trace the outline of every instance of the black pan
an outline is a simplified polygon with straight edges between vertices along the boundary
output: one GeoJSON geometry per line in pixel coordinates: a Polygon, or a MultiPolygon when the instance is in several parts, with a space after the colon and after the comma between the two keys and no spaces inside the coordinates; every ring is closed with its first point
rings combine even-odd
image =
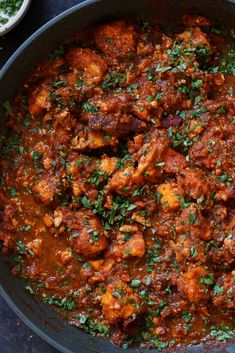
{"type": "MultiPolygon", "coordinates": [[[[221,24],[233,26],[235,22],[235,0],[109,0],[89,0],[75,6],[50,21],[29,38],[12,56],[0,72],[0,107],[4,101],[13,98],[21,85],[33,70],[36,64],[42,60],[57,45],[78,31],[92,24],[112,18],[133,15],[144,16],[148,15],[155,16],[164,22],[179,19],[183,13],[197,13],[214,19],[221,24]]],[[[100,338],[91,336],[76,328],[70,326],[60,319],[58,315],[43,304],[38,302],[25,291],[25,282],[21,279],[12,276],[10,272],[11,262],[9,258],[0,255],[0,293],[11,307],[27,325],[48,342],[62,352],[67,353],[120,353],[125,351],[100,338]]],[[[201,346],[187,348],[187,352],[210,353],[235,353],[235,340],[224,346],[215,345],[211,347],[201,346]]],[[[4,132],[4,121],[2,108],[0,108],[0,124],[1,133],[4,132]]],[[[125,350],[130,353],[141,353],[146,351],[138,349],[125,350]]]]}

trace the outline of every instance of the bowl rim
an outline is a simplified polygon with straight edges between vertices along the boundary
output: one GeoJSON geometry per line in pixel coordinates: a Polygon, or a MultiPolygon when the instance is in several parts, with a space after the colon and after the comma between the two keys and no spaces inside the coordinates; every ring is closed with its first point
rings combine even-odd
{"type": "Polygon", "coordinates": [[[0,27],[0,36],[1,36],[7,33],[15,27],[23,18],[28,10],[31,3],[31,0],[24,0],[20,8],[16,13],[16,14],[10,17],[7,23],[1,26],[0,27]]]}

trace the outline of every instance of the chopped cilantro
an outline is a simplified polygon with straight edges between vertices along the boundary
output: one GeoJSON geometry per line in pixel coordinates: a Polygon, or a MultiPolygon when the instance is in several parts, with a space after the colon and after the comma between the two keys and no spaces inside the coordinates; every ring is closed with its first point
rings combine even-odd
{"type": "Polygon", "coordinates": [[[51,60],[55,60],[58,57],[63,57],[65,53],[65,49],[63,45],[61,45],[53,51],[49,56],[49,57],[51,60]]]}
{"type": "Polygon", "coordinates": [[[102,324],[99,320],[95,321],[89,317],[83,314],[80,314],[80,321],[79,319],[80,325],[85,331],[93,336],[94,336],[98,333],[99,333],[104,336],[108,336],[110,331],[108,327],[104,324],[102,324]]]}
{"type": "Polygon", "coordinates": [[[213,291],[215,295],[224,293],[224,290],[223,286],[217,285],[219,284],[216,284],[213,289],[213,291]]]}
{"type": "Polygon", "coordinates": [[[42,153],[37,151],[33,151],[32,155],[32,159],[37,160],[41,158],[42,157],[42,153]]]}
{"type": "Polygon", "coordinates": [[[141,285],[141,280],[139,279],[133,279],[130,284],[131,287],[134,288],[139,288],[141,285]]]}
{"type": "Polygon", "coordinates": [[[26,285],[25,288],[32,296],[33,294],[34,296],[35,292],[30,285],[26,285]]]}
{"type": "Polygon", "coordinates": [[[163,95],[161,94],[163,93],[158,93],[155,98],[157,99],[155,100],[161,100],[163,95]]]}
{"type": "Polygon", "coordinates": [[[186,313],[184,313],[182,317],[182,318],[187,324],[190,320],[191,322],[192,317],[192,313],[188,312],[186,313]]]}
{"type": "Polygon", "coordinates": [[[124,73],[114,72],[106,76],[105,79],[100,85],[103,90],[108,90],[115,87],[120,84],[122,84],[124,83],[126,79],[126,74],[124,73]]]}
{"type": "Polygon", "coordinates": [[[208,285],[213,285],[214,283],[213,274],[208,274],[204,277],[202,277],[198,279],[198,282],[201,283],[208,285]]]}
{"type": "Polygon", "coordinates": [[[146,284],[147,286],[151,284],[152,279],[151,276],[147,276],[146,279],[146,284]]]}
{"type": "Polygon", "coordinates": [[[82,106],[82,108],[85,112],[90,113],[97,113],[99,111],[99,107],[95,105],[88,103],[90,102],[85,102],[82,106]]]}
{"type": "Polygon", "coordinates": [[[42,295],[44,303],[51,305],[56,306],[64,310],[74,310],[76,306],[75,302],[74,300],[70,300],[66,297],[62,298],[62,299],[57,297],[56,295],[51,296],[47,296],[44,292],[43,295],[42,295]]]}
{"type": "Polygon", "coordinates": [[[200,78],[199,80],[193,81],[192,84],[192,88],[198,88],[202,87],[203,83],[203,82],[200,78]]]}
{"type": "Polygon", "coordinates": [[[81,204],[87,209],[90,209],[91,207],[89,199],[85,196],[83,196],[80,200],[81,204]]]}
{"type": "Polygon", "coordinates": [[[20,231],[25,232],[29,231],[31,229],[31,225],[26,225],[28,226],[20,226],[20,231]]]}
{"type": "Polygon", "coordinates": [[[83,81],[82,77],[79,77],[76,83],[76,88],[81,88],[83,85],[83,81]]]}
{"type": "Polygon", "coordinates": [[[12,106],[9,100],[8,100],[4,102],[3,105],[3,106],[5,110],[6,116],[10,116],[12,113],[12,106]]]}
{"type": "Polygon", "coordinates": [[[164,167],[166,163],[164,162],[158,162],[154,164],[154,166],[159,167],[164,167]]]}
{"type": "Polygon", "coordinates": [[[190,246],[190,254],[193,258],[197,256],[198,254],[196,249],[195,246],[190,246]]]}
{"type": "Polygon", "coordinates": [[[147,102],[152,102],[154,99],[154,97],[152,96],[148,96],[146,99],[147,102]]]}
{"type": "Polygon", "coordinates": [[[86,262],[86,263],[83,264],[82,268],[84,269],[91,270],[92,268],[90,264],[86,262]]]}
{"type": "Polygon", "coordinates": [[[21,241],[17,241],[16,246],[17,244],[18,251],[20,255],[23,255],[25,252],[26,248],[25,244],[21,241]]]}
{"type": "Polygon", "coordinates": [[[189,216],[188,220],[189,218],[189,222],[192,226],[196,221],[197,217],[196,214],[191,214],[190,212],[189,216]]]}
{"type": "Polygon", "coordinates": [[[65,85],[66,81],[64,80],[58,80],[53,83],[52,87],[57,89],[58,88],[59,88],[64,85],[65,85]]]}
{"type": "Polygon", "coordinates": [[[216,326],[212,326],[211,331],[211,333],[210,333],[212,337],[220,341],[222,341],[224,342],[229,340],[233,338],[235,333],[234,329],[228,326],[219,326],[221,327],[216,326]]]}
{"type": "Polygon", "coordinates": [[[18,197],[17,196],[17,193],[15,188],[13,187],[11,187],[10,192],[11,192],[11,196],[14,198],[18,197]]]}
{"type": "Polygon", "coordinates": [[[159,350],[160,351],[163,349],[167,348],[169,344],[169,342],[167,341],[162,341],[158,339],[156,339],[155,338],[154,343],[155,348],[159,350]]]}
{"type": "Polygon", "coordinates": [[[96,105],[88,103],[90,102],[85,102],[84,104],[83,102],[82,109],[87,113],[96,113],[101,109],[96,105]]]}

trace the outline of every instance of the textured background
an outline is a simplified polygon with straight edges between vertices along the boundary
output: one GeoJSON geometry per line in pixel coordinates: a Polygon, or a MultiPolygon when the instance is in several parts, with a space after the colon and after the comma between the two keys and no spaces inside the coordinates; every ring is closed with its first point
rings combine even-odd
{"type": "MultiPolygon", "coordinates": [[[[68,8],[83,1],[75,0],[32,0],[31,6],[28,12],[20,24],[14,29],[3,37],[0,37],[0,66],[1,68],[10,56],[26,38],[27,38],[37,29],[46,22],[68,8]]],[[[58,353],[58,351],[50,346],[34,333],[18,318],[0,296],[0,353],[58,353]]]]}

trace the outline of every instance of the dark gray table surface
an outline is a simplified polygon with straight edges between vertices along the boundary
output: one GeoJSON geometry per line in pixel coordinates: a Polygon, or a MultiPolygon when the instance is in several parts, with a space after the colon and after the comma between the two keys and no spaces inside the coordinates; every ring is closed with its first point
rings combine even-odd
{"type": "MultiPolygon", "coordinates": [[[[28,12],[20,24],[13,30],[3,37],[0,37],[0,69],[7,60],[23,41],[28,38],[31,34],[43,24],[68,8],[83,1],[75,0],[32,0],[30,8],[28,12]]],[[[58,351],[50,346],[44,341],[30,330],[15,314],[9,307],[0,296],[0,353],[58,353],[58,351]]]]}

